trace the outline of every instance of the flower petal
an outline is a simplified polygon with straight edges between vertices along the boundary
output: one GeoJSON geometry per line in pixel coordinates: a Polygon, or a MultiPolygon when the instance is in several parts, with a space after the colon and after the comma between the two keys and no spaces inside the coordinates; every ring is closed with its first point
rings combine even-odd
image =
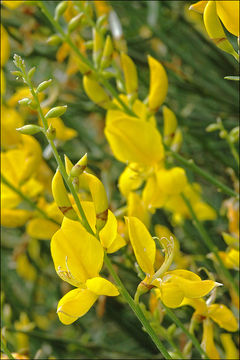
{"type": "Polygon", "coordinates": [[[87,288],[95,294],[98,295],[115,296],[119,295],[119,292],[115,285],[113,284],[109,281],[101,277],[97,277],[87,280],[86,284],[87,288]]]}
{"type": "Polygon", "coordinates": [[[79,288],[72,290],[62,297],[58,304],[57,311],[60,320],[63,324],[68,325],[72,323],[82,316],[87,313],[96,300],[97,300],[98,296],[87,289],[82,289],[79,288]]]}
{"type": "Polygon", "coordinates": [[[117,251],[122,247],[126,245],[126,242],[123,237],[118,234],[117,234],[116,238],[114,240],[109,248],[108,247],[107,253],[113,253],[117,251]]]}
{"type": "Polygon", "coordinates": [[[31,220],[30,220],[27,225],[26,232],[27,230],[28,235],[36,239],[49,240],[51,239],[54,234],[59,228],[60,226],[53,222],[49,220],[41,218],[36,218],[31,220]]]}
{"type": "Polygon", "coordinates": [[[182,290],[177,284],[171,283],[161,283],[160,286],[161,295],[161,299],[165,305],[171,308],[175,308],[179,306],[182,302],[184,298],[184,294],[182,290]]]}
{"type": "Polygon", "coordinates": [[[120,161],[125,163],[130,162],[134,162],[147,165],[149,166],[161,160],[164,155],[164,151],[161,136],[158,130],[151,124],[131,117],[123,116],[122,118],[110,119],[106,122],[105,134],[115,157],[120,161]]]}
{"type": "Polygon", "coordinates": [[[229,331],[235,332],[238,328],[238,324],[236,319],[234,315],[231,310],[226,307],[225,305],[221,304],[211,304],[209,308],[209,314],[210,318],[214,321],[221,327],[229,331]]]}
{"type": "Polygon", "coordinates": [[[79,286],[79,283],[83,283],[88,279],[97,276],[102,267],[103,261],[103,249],[99,241],[85,230],[80,223],[64,218],[61,229],[55,233],[51,241],[51,252],[56,270],[59,276],[64,280],[75,286],[79,286]]]}
{"type": "Polygon", "coordinates": [[[210,359],[214,359],[215,360],[220,359],[220,357],[216,347],[214,343],[213,326],[213,325],[210,319],[207,318],[207,319],[203,321],[203,335],[202,339],[201,346],[205,351],[210,359]]]}
{"type": "Polygon", "coordinates": [[[117,235],[117,221],[115,215],[109,210],[108,209],[108,214],[107,221],[105,225],[101,231],[99,233],[100,240],[103,247],[103,248],[107,249],[110,247],[117,235]]]}
{"type": "Polygon", "coordinates": [[[126,223],[128,227],[129,235],[130,240],[136,257],[138,263],[142,270],[149,276],[153,275],[154,271],[154,265],[156,250],[156,246],[154,241],[144,224],[136,217],[126,217],[126,223]]]}

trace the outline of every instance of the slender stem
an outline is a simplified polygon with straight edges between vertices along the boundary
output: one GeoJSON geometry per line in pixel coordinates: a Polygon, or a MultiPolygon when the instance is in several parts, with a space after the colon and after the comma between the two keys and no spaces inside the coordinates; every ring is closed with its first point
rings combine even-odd
{"type": "Polygon", "coordinates": [[[120,279],[113,268],[111,261],[108,257],[106,253],[105,253],[104,257],[104,261],[107,267],[115,282],[118,287],[121,294],[128,303],[131,308],[142,324],[144,328],[151,338],[155,344],[158,349],[164,357],[166,359],[172,359],[168,352],[151,326],[142,311],[140,307],[135,303],[133,299],[130,295],[120,279]]]}
{"type": "Polygon", "coordinates": [[[13,360],[15,359],[10,351],[7,347],[7,346],[1,338],[1,351],[5,353],[8,357],[9,359],[13,359],[13,360]]]}
{"type": "Polygon", "coordinates": [[[218,253],[218,249],[215,245],[212,240],[209,236],[203,225],[198,219],[196,214],[194,211],[190,202],[184,194],[181,194],[182,197],[187,206],[194,221],[193,222],[194,225],[198,231],[202,239],[210,251],[213,252],[219,264],[220,269],[223,273],[224,275],[232,285],[234,289],[239,294],[239,290],[237,285],[232,277],[232,276],[228,269],[225,267],[223,262],[218,253]]]}
{"type": "MultiPolygon", "coordinates": [[[[78,196],[75,190],[71,181],[70,181],[64,165],[59,155],[56,147],[53,140],[49,139],[48,139],[47,135],[46,137],[51,147],[59,168],[60,172],[64,179],[71,193],[72,194],[81,216],[81,222],[86,229],[89,233],[94,234],[92,229],[89,224],[81,204],[78,196]]],[[[39,100],[38,96],[35,91],[34,89],[31,80],[30,82],[26,73],[23,68],[23,72],[28,85],[30,89],[32,95],[37,105],[37,110],[43,124],[45,135],[48,128],[48,123],[43,114],[39,100]]]]}
{"type": "Polygon", "coordinates": [[[37,210],[44,218],[55,223],[55,224],[60,225],[57,221],[48,216],[46,212],[40,208],[29,198],[24,194],[22,193],[20,189],[17,188],[8,181],[2,173],[1,175],[1,181],[17,194],[33,208],[37,210]]]}
{"type": "Polygon", "coordinates": [[[205,359],[209,359],[209,358],[206,353],[202,348],[194,334],[190,333],[185,327],[182,323],[174,313],[174,312],[167,307],[162,303],[162,305],[164,308],[167,314],[171,319],[173,321],[174,321],[177,326],[181,328],[186,335],[191,339],[194,345],[200,354],[205,359]]]}
{"type": "Polygon", "coordinates": [[[233,143],[230,141],[228,136],[227,135],[226,140],[229,146],[233,156],[239,168],[239,155],[233,143]]]}
{"type": "Polygon", "coordinates": [[[165,146],[166,150],[177,160],[186,166],[191,169],[196,173],[200,175],[214,185],[225,194],[235,197],[239,197],[239,194],[226,185],[222,183],[209,173],[203,170],[195,164],[193,160],[191,159],[188,160],[183,157],[177,153],[171,150],[169,147],[165,146]]]}
{"type": "Polygon", "coordinates": [[[117,92],[108,81],[101,76],[94,67],[92,63],[81,53],[79,49],[74,43],[71,39],[69,35],[64,32],[62,28],[57,21],[56,21],[47,8],[43,0],[36,1],[44,14],[55,28],[61,35],[63,39],[71,48],[81,60],[83,62],[87,65],[96,76],[96,77],[105,87],[112,95],[129,115],[136,116],[134,112],[131,109],[131,108],[126,105],[119,96],[117,92]]]}

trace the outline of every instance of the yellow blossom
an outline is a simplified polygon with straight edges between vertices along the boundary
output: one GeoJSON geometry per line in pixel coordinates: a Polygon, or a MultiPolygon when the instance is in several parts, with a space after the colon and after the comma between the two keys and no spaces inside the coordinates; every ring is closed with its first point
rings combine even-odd
{"type": "Polygon", "coordinates": [[[51,251],[56,271],[62,280],[66,281],[77,288],[70,291],[58,302],[57,312],[60,320],[63,324],[71,324],[86,313],[95,302],[100,295],[117,296],[119,293],[116,287],[109,281],[99,276],[103,263],[103,256],[104,254],[102,246],[99,241],[85,230],[80,223],[72,221],[68,219],[64,219],[61,229],[55,233],[51,241],[51,251]]]}
{"type": "Polygon", "coordinates": [[[148,55],[148,60],[150,71],[150,84],[148,101],[148,105],[151,112],[156,112],[165,100],[168,89],[168,80],[166,72],[162,64],[152,57],[148,55]]]}

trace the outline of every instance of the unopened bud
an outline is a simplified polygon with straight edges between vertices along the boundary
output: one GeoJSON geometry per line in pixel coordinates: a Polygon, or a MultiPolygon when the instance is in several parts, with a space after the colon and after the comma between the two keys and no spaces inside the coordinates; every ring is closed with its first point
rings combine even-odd
{"type": "Polygon", "coordinates": [[[68,25],[68,32],[70,33],[72,32],[80,25],[82,18],[84,15],[83,13],[79,13],[79,14],[75,16],[75,17],[71,19],[68,25]]]}
{"type": "Polygon", "coordinates": [[[70,172],[70,176],[73,177],[77,177],[82,174],[82,173],[85,169],[87,165],[87,152],[73,167],[70,172]]]}
{"type": "Polygon", "coordinates": [[[62,42],[62,38],[59,35],[55,34],[51,36],[47,39],[47,44],[51,45],[53,46],[58,45],[62,42]]]}
{"type": "Polygon", "coordinates": [[[28,72],[28,78],[31,80],[35,73],[36,69],[36,67],[32,67],[28,72]]]}
{"type": "Polygon", "coordinates": [[[224,138],[228,137],[226,136],[228,135],[226,130],[221,130],[219,134],[220,138],[224,139],[224,138]]]}
{"type": "Polygon", "coordinates": [[[108,67],[111,64],[113,52],[113,46],[112,41],[110,36],[107,36],[104,48],[103,53],[101,60],[101,69],[108,67]]]}
{"type": "Polygon", "coordinates": [[[229,135],[230,141],[233,143],[237,142],[239,138],[239,126],[234,128],[230,131],[229,135]]]}
{"type": "Polygon", "coordinates": [[[46,132],[46,135],[49,140],[54,140],[56,137],[56,130],[52,125],[51,123],[50,125],[46,132]]]}
{"type": "Polygon", "coordinates": [[[52,79],[48,79],[50,80],[44,81],[38,85],[37,89],[36,90],[37,93],[41,92],[48,88],[51,84],[52,83],[52,79]]]}
{"type": "Polygon", "coordinates": [[[93,48],[93,41],[91,40],[87,41],[84,43],[85,48],[88,49],[92,50],[93,48]]]}
{"type": "Polygon", "coordinates": [[[12,76],[13,75],[21,78],[22,77],[22,73],[19,71],[11,71],[12,76]]]}
{"type": "Polygon", "coordinates": [[[215,123],[212,123],[214,124],[209,124],[211,125],[207,126],[206,131],[208,132],[212,132],[218,130],[219,130],[219,124],[215,123]]]}
{"type": "Polygon", "coordinates": [[[30,104],[32,100],[28,98],[24,98],[20,100],[17,102],[21,105],[29,105],[30,104]]]}
{"type": "Polygon", "coordinates": [[[49,110],[48,112],[45,116],[46,119],[51,118],[58,117],[64,114],[65,113],[67,109],[67,105],[63,105],[65,106],[61,106],[55,107],[49,110]]]}
{"type": "Polygon", "coordinates": [[[138,87],[138,80],[136,67],[134,63],[130,57],[124,53],[122,53],[121,56],[121,63],[123,70],[126,87],[127,94],[131,95],[132,94],[137,95],[138,87]]]}
{"type": "Polygon", "coordinates": [[[101,58],[103,47],[103,38],[101,34],[98,30],[94,29],[93,30],[93,59],[95,64],[98,65],[101,58]]]}
{"type": "Polygon", "coordinates": [[[106,223],[108,215],[108,201],[106,192],[104,186],[100,180],[95,176],[91,174],[85,173],[84,174],[84,175],[88,184],[91,194],[95,209],[96,215],[96,228],[97,230],[101,230],[104,226],[106,223]]]}
{"type": "Polygon", "coordinates": [[[39,126],[31,124],[27,125],[26,125],[22,127],[15,129],[22,134],[30,135],[34,135],[35,134],[43,131],[43,128],[39,126]]]}
{"type": "Polygon", "coordinates": [[[63,15],[66,10],[68,6],[68,1],[63,1],[61,2],[57,5],[57,6],[55,10],[55,14],[54,19],[57,20],[58,20],[61,15],[63,15]]]}
{"type": "Polygon", "coordinates": [[[52,191],[54,199],[59,209],[63,214],[66,217],[72,220],[77,220],[78,218],[77,214],[73,208],[68,196],[68,194],[63,181],[60,171],[59,172],[58,168],[52,180],[52,191]]]}

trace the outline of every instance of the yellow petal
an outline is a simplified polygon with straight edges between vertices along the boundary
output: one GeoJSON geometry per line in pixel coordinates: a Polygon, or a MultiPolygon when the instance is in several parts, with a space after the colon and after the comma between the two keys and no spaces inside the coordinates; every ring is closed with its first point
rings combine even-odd
{"type": "Polygon", "coordinates": [[[212,322],[207,317],[207,319],[203,321],[203,335],[202,339],[201,346],[205,351],[210,359],[216,360],[220,359],[220,357],[215,345],[214,341],[213,326],[212,322]]]}
{"type": "Polygon", "coordinates": [[[13,228],[18,227],[25,225],[28,219],[32,216],[32,212],[26,210],[20,209],[9,209],[3,208],[1,212],[1,225],[7,227],[13,228]]]}
{"type": "Polygon", "coordinates": [[[177,284],[163,283],[160,285],[161,297],[161,298],[164,304],[167,306],[171,308],[175,308],[179,306],[181,303],[184,297],[184,294],[182,290],[177,284]]]}
{"type": "Polygon", "coordinates": [[[239,352],[233,340],[231,335],[226,333],[222,333],[224,334],[220,334],[220,338],[225,351],[225,359],[230,360],[239,359],[239,352]]]}
{"type": "Polygon", "coordinates": [[[130,193],[127,199],[128,205],[128,216],[134,216],[136,217],[143,222],[144,225],[148,228],[150,224],[150,214],[146,206],[141,198],[138,194],[134,192],[130,192],[130,193]]]}
{"type": "Polygon", "coordinates": [[[217,214],[215,210],[209,205],[206,203],[202,201],[198,201],[198,202],[192,204],[194,211],[197,215],[198,219],[201,221],[210,220],[214,220],[217,218],[217,214]]]}
{"type": "Polygon", "coordinates": [[[107,121],[105,130],[105,134],[115,157],[120,161],[125,163],[129,162],[133,162],[150,166],[155,163],[160,161],[164,155],[164,151],[161,136],[157,129],[152,124],[133,118],[123,117],[107,121]]]}
{"type": "Polygon", "coordinates": [[[111,104],[111,100],[109,96],[106,92],[104,88],[94,79],[90,78],[90,77],[85,75],[83,78],[83,83],[84,89],[89,98],[95,103],[105,109],[109,108],[111,104]]]}
{"type": "Polygon", "coordinates": [[[146,273],[148,277],[152,276],[154,272],[154,265],[156,250],[156,246],[154,241],[144,224],[140,220],[135,217],[126,217],[126,223],[128,227],[129,235],[130,240],[136,257],[138,263],[141,269],[146,273]]]}
{"type": "Polygon", "coordinates": [[[102,245],[104,249],[108,249],[109,248],[116,237],[117,235],[117,221],[115,215],[109,210],[108,209],[108,214],[107,221],[105,225],[101,231],[99,233],[100,240],[102,245]]]}
{"type": "Polygon", "coordinates": [[[16,132],[16,128],[23,126],[24,122],[23,118],[20,115],[16,110],[2,105],[1,112],[1,146],[6,149],[7,148],[15,146],[21,141],[21,135],[17,130],[16,132]]]}
{"type": "Polygon", "coordinates": [[[36,270],[33,266],[29,261],[27,256],[25,253],[21,253],[23,254],[18,255],[16,262],[16,270],[19,275],[23,278],[29,281],[33,281],[32,282],[36,279],[37,274],[36,270]]]}
{"type": "Polygon", "coordinates": [[[99,241],[85,230],[80,223],[64,218],[61,229],[55,233],[51,241],[51,251],[56,271],[61,278],[66,281],[75,286],[79,286],[79,283],[84,283],[87,279],[98,276],[100,270],[101,270],[103,262],[103,249],[99,241]]]}
{"type": "Polygon", "coordinates": [[[107,253],[113,253],[117,251],[122,247],[126,245],[126,242],[123,237],[118,234],[117,234],[116,238],[114,240],[109,248],[108,247],[107,253]]]}
{"type": "Polygon", "coordinates": [[[168,88],[168,80],[166,72],[162,64],[152,57],[148,55],[148,60],[150,71],[150,85],[148,102],[149,108],[152,112],[156,112],[160,106],[161,106],[165,99],[167,94],[168,88]]]}
{"type": "Polygon", "coordinates": [[[98,295],[115,296],[119,295],[119,292],[115,285],[113,284],[109,281],[101,277],[97,277],[87,280],[86,284],[87,288],[95,294],[98,295]]]}
{"type": "Polygon", "coordinates": [[[209,36],[214,43],[220,48],[224,51],[225,51],[231,54],[235,57],[238,58],[238,56],[231,44],[228,40],[224,31],[221,23],[218,17],[216,9],[216,2],[214,1],[208,1],[208,2],[204,11],[204,23],[209,36]]]}
{"type": "Polygon", "coordinates": [[[149,177],[147,180],[146,184],[143,191],[143,200],[147,208],[151,211],[151,209],[160,208],[164,206],[167,200],[168,196],[165,192],[161,191],[157,183],[157,179],[155,173],[154,175],[149,177]]]}
{"type": "Polygon", "coordinates": [[[175,132],[177,128],[177,120],[175,115],[174,112],[167,107],[165,106],[163,106],[163,111],[164,129],[164,142],[168,145],[170,145],[175,134],[175,132]]]}
{"type": "Polygon", "coordinates": [[[23,2],[24,1],[6,0],[2,0],[2,3],[7,7],[10,9],[15,9],[20,6],[23,2]]]}
{"type": "Polygon", "coordinates": [[[203,13],[208,1],[208,0],[204,1],[198,1],[197,3],[193,4],[189,7],[189,10],[193,10],[200,13],[203,13]]]}
{"type": "Polygon", "coordinates": [[[182,306],[187,305],[191,306],[195,309],[195,313],[193,314],[199,314],[203,316],[207,316],[207,306],[205,300],[201,299],[202,298],[196,299],[184,298],[181,304],[179,305],[182,306]]]}
{"type": "Polygon", "coordinates": [[[170,195],[177,194],[181,193],[183,191],[187,184],[187,179],[186,174],[184,169],[179,167],[175,167],[169,170],[165,169],[161,169],[156,173],[157,179],[157,183],[161,191],[161,192],[165,192],[165,193],[170,195]]]}
{"type": "Polygon", "coordinates": [[[63,324],[68,325],[72,323],[82,316],[86,314],[96,301],[98,296],[87,289],[82,289],[78,288],[73,290],[72,290],[62,297],[58,304],[57,311],[60,320],[63,324]]]}
{"type": "Polygon", "coordinates": [[[131,58],[127,55],[128,54],[123,53],[121,55],[121,63],[123,70],[126,87],[127,94],[130,95],[136,95],[136,94],[138,90],[138,81],[137,70],[135,65],[131,58]]]}
{"type": "Polygon", "coordinates": [[[33,238],[45,240],[50,240],[51,238],[58,229],[59,231],[59,225],[58,225],[51,221],[46,219],[40,218],[36,218],[34,219],[33,219],[28,222],[26,230],[29,236],[33,237],[33,238]]]}
{"type": "Polygon", "coordinates": [[[211,280],[202,280],[195,274],[189,271],[185,270],[173,270],[175,271],[170,271],[164,274],[163,281],[166,282],[177,284],[181,288],[184,293],[184,296],[190,298],[199,298],[206,295],[215,287],[219,285],[219,284],[211,280]]]}
{"type": "Polygon", "coordinates": [[[230,0],[225,1],[221,0],[222,1],[216,1],[216,5],[217,13],[221,20],[224,25],[229,32],[236,36],[239,36],[239,1],[228,1],[230,0]]]}
{"type": "Polygon", "coordinates": [[[119,182],[118,184],[120,192],[121,192],[126,198],[130,192],[130,191],[135,190],[140,187],[143,181],[140,174],[136,168],[136,171],[132,164],[128,166],[127,166],[122,173],[119,178],[119,182]]]}
{"type": "Polygon", "coordinates": [[[238,324],[236,319],[234,315],[231,310],[226,307],[225,305],[221,304],[211,304],[209,308],[209,314],[210,318],[214,321],[221,327],[229,331],[235,332],[238,328],[238,324]]]}

